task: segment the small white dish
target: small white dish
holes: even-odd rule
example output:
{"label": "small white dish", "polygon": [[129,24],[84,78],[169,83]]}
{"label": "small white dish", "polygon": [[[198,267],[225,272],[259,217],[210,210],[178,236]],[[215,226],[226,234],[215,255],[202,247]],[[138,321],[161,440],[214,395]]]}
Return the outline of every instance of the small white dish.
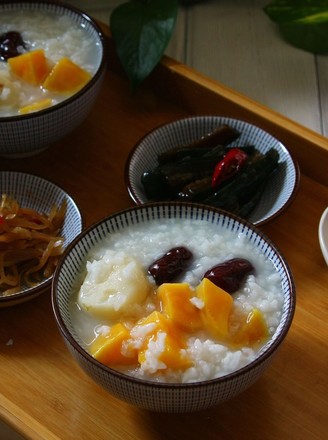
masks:
{"label": "small white dish", "polygon": [[322,253],[327,265],[328,265],[328,206],[323,213],[320,219],[319,226],[319,240]]}

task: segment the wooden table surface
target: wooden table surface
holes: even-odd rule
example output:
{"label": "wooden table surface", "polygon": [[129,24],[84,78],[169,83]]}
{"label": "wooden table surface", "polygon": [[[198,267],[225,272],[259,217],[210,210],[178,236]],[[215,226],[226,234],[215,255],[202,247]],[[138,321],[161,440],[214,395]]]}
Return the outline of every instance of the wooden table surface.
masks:
{"label": "wooden table surface", "polygon": [[294,274],[297,290],[297,307],[291,330],[272,364],[260,380],[244,393],[223,405],[195,414],[157,414],[133,407],[116,399],[103,390],[84,374],[68,352],[56,326],[51,307],[49,291],[34,300],[14,307],[0,309],[0,419],[27,439],[66,440],[76,439],[145,440],[216,439],[323,440],[328,431],[328,386],[327,373],[328,355],[327,296],[328,270],[320,251],[317,232],[320,216],[328,202],[328,186],[325,172],[328,168],[328,149],[326,139],[315,133],[284,118],[213,81],[208,80],[182,65],[166,60],[135,97],[131,96],[127,82],[111,64],[96,106],[83,124],[71,134],[38,156],[21,160],[1,159],[0,170],[19,170],[37,174],[52,181],[66,189],[80,206],[87,225],[109,214],[132,205],[124,183],[124,165],[129,152],[137,140],[153,127],[176,118],[197,113],[222,113],[223,107],[227,115],[246,118],[274,132],[291,148],[301,165],[302,177],[299,192],[293,204],[279,217],[262,228],[284,253]]}

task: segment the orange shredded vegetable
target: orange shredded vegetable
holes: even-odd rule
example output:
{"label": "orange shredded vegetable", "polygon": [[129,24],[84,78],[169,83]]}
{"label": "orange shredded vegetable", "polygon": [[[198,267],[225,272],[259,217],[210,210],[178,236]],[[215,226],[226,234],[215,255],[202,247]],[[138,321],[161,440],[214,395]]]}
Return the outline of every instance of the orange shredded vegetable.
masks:
{"label": "orange shredded vegetable", "polygon": [[59,257],[63,252],[63,243],[64,239],[59,234],[64,222],[66,210],[66,200],[59,207],[53,206],[49,214],[40,213],[32,209],[20,207],[17,201],[2,193],[0,207],[0,295],[5,296],[19,292],[23,285],[32,287],[38,284],[42,279],[50,277],[53,273],[58,262]]}

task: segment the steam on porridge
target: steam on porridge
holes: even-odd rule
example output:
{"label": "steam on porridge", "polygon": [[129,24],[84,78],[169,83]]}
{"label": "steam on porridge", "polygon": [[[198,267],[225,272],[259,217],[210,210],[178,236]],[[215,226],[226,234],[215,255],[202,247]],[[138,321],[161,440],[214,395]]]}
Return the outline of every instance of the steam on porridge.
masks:
{"label": "steam on porridge", "polygon": [[50,12],[25,10],[15,11],[2,11],[0,19],[0,117],[31,113],[55,105],[71,96],[84,86],[93,76],[99,64],[94,40],[84,28],[73,21],[71,17]]}
{"label": "steam on porridge", "polygon": [[108,366],[135,377],[160,382],[171,382],[188,383],[220,377],[235,371],[256,359],[259,351],[274,333],[280,321],[284,298],[282,293],[280,276],[272,263],[258,252],[243,233],[235,234],[218,226],[197,220],[164,219],[131,226],[125,230],[111,234],[105,242],[90,252],[74,299],[71,304],[72,317],[77,334],[90,354]]}

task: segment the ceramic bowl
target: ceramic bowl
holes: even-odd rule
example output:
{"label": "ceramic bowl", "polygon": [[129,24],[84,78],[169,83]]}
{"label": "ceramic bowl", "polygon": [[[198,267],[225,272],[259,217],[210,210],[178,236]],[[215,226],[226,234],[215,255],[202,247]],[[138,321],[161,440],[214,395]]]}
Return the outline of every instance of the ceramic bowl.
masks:
{"label": "ceramic bowl", "polygon": [[279,152],[279,168],[274,173],[267,184],[261,197],[255,208],[248,217],[247,220],[258,226],[273,219],[283,212],[293,200],[297,192],[300,176],[298,164],[293,158],[287,148],[277,139],[262,129],[245,121],[219,116],[195,116],[175,121],[161,126],[153,130],[142,138],[133,148],[126,163],[125,174],[126,186],[131,197],[136,204],[151,202],[153,201],[148,199],[141,181],[141,177],[144,172],[153,170],[158,164],[158,155],[174,147],[188,144],[205,136],[219,126],[227,125],[240,132],[240,137],[235,141],[229,144],[229,147],[244,145],[253,145],[262,153],[266,153],[271,147]]}
{"label": "ceramic bowl", "polygon": [[[52,287],[52,302],[54,314],[59,330],[68,349],[75,360],[86,374],[90,376],[95,382],[116,397],[130,404],[150,410],[162,412],[185,412],[201,410],[221,403],[241,393],[254,383],[268,367],[278,348],[285,338],[292,321],[295,307],[295,288],[292,274],[287,263],[275,245],[253,225],[223,211],[201,205],[184,204],[168,203],[145,204],[116,213],[91,226],[80,234],[67,249],[54,275]],[[163,383],[135,378],[104,365],[87,352],[87,343],[76,325],[76,316],[71,304],[76,303],[78,291],[85,273],[85,267],[89,253],[105,243],[112,234],[127,232],[132,226],[141,225],[146,228],[152,223],[163,219],[174,219],[178,221],[200,220],[203,225],[215,225],[218,232],[228,231],[236,235],[244,234],[246,242],[273,264],[281,280],[282,300],[282,311],[278,326],[271,337],[265,344],[252,362],[236,371],[218,378],[201,382],[185,383]]]}
{"label": "ceramic bowl", "polygon": [[328,207],[327,207],[322,214],[319,223],[318,235],[319,239],[320,246],[322,253],[322,254],[327,265],[328,265]]}
{"label": "ceramic bowl", "polygon": [[[64,248],[83,230],[83,220],[79,208],[69,194],[61,188],[53,183],[41,177],[25,173],[10,171],[0,171],[0,183],[1,193],[15,199],[21,207],[30,208],[41,213],[49,213],[53,206],[59,206],[66,199],[67,205],[65,218],[61,233],[64,238]],[[0,295],[0,307],[12,306],[32,299],[49,289],[51,282],[51,278],[44,278],[38,285],[31,287],[23,285],[20,292],[6,296]]]}
{"label": "ceramic bowl", "polygon": [[[5,12],[9,11],[27,14],[36,12],[55,14],[59,17],[67,17],[79,28],[88,34],[93,41],[92,58],[88,64],[93,66],[93,76],[81,89],[62,101],[47,108],[24,114],[0,116],[0,155],[11,158],[29,156],[36,154],[46,149],[55,142],[63,138],[81,124],[90,111],[99,93],[104,76],[107,61],[106,56],[106,47],[104,35],[96,22],[83,12],[64,3],[53,1],[14,1],[4,1],[0,3],[0,17]],[[6,23],[1,24],[4,18],[0,19],[1,29],[5,29]],[[56,48],[51,50],[56,55]],[[60,58],[61,51],[56,56]]]}

